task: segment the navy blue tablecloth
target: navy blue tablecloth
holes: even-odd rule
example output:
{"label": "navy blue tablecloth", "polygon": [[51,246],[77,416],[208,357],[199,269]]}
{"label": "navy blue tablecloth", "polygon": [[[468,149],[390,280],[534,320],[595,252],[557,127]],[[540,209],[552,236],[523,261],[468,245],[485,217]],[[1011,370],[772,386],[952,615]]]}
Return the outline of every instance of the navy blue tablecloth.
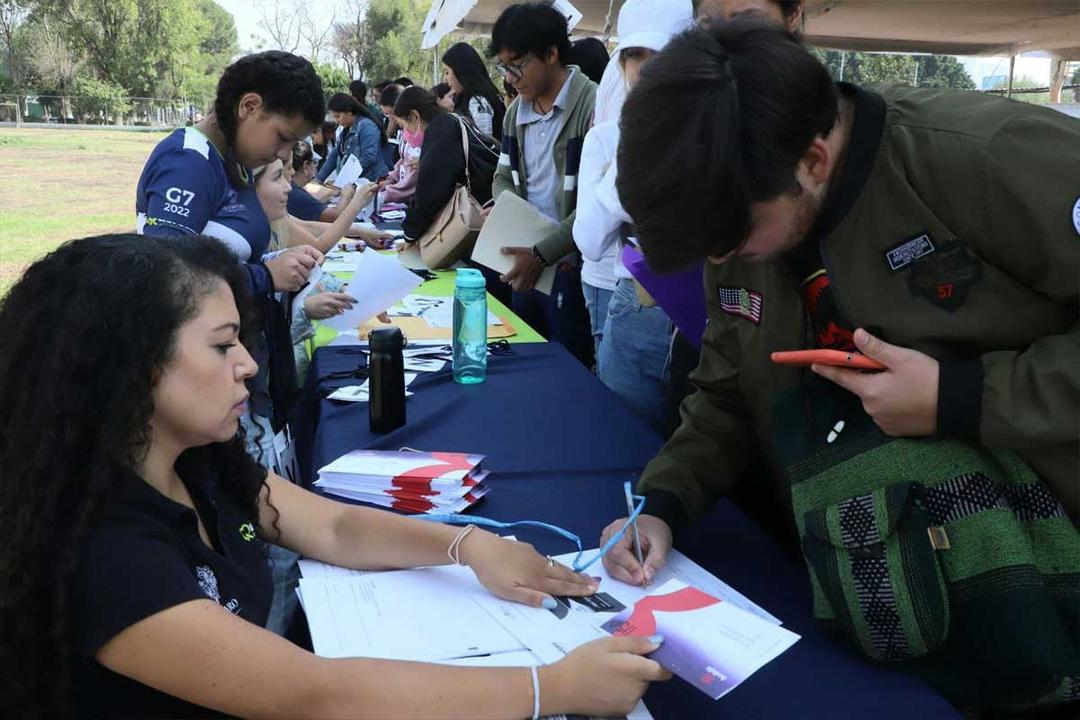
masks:
{"label": "navy blue tablecloth", "polygon": [[[369,432],[366,404],[338,404],[319,398],[328,390],[357,380],[318,381],[329,373],[361,367],[363,358],[352,348],[322,348],[315,354],[305,392],[307,435],[307,468],[315,469],[357,448],[469,451],[488,455],[491,491],[472,511],[502,521],[533,519],[554,523],[579,535],[586,547],[596,546],[602,528],[626,511],[622,482],[636,477],[662,441],[558,344],[515,345],[512,355],[491,357],[487,382],[476,386],[456,386],[447,372],[420,376],[411,387],[417,394],[408,400],[408,424],[382,437]],[[675,539],[678,549],[784,621],[784,625],[803,638],[726,697],[714,702],[680,679],[654,685],[644,699],[655,718],[871,718],[953,718],[959,715],[937,693],[917,678],[873,665],[816,625],[811,614],[811,597],[805,568],[792,561],[732,503],[722,500],[705,519]],[[560,554],[576,549],[568,541],[548,532],[515,529],[515,534],[545,554]]]}

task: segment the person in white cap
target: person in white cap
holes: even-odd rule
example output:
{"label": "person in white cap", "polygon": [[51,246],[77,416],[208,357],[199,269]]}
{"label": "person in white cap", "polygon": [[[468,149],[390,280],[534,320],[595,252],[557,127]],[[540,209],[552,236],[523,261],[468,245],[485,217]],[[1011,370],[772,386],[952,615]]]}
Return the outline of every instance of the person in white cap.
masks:
{"label": "person in white cap", "polygon": [[[615,160],[619,139],[619,118],[623,97],[614,96],[599,114],[608,119],[595,125],[586,136],[582,154],[577,212],[573,230],[574,239],[583,256],[582,280],[597,352],[597,375],[639,415],[661,430],[665,424],[665,398],[668,379],[669,350],[673,331],[671,321],[660,307],[642,305],[630,274],[619,260],[623,228],[632,221],[622,208],[615,187],[617,172]],[[692,0],[629,0],[622,6],[617,23],[618,44],[609,67],[617,65],[628,88],[634,84],[642,66],[666,45],[670,38],[693,24]]]}

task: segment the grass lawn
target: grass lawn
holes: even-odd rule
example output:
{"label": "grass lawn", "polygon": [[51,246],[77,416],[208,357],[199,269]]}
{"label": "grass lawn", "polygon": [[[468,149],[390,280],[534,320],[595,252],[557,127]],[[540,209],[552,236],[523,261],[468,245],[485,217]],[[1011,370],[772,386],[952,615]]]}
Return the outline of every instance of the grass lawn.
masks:
{"label": "grass lawn", "polygon": [[0,128],[0,166],[3,170],[4,182],[0,183],[0,297],[14,283],[28,265],[66,240],[100,233],[134,231],[135,188],[143,165],[154,146],[166,133],[156,132]]}

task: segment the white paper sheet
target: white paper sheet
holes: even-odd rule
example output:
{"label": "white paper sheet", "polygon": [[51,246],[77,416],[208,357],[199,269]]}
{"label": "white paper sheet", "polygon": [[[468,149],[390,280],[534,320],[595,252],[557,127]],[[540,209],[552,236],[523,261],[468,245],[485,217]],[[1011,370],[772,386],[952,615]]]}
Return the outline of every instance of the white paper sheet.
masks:
{"label": "white paper sheet", "polygon": [[343,188],[355,183],[360,178],[363,168],[358,158],[354,155],[350,155],[349,157],[338,171],[333,183],[337,188]]}
{"label": "white paper sheet", "polygon": [[342,314],[326,320],[324,324],[339,331],[355,330],[364,322],[392,306],[423,282],[419,277],[405,268],[392,256],[384,256],[375,252],[364,252],[357,255],[358,261],[355,267],[353,279],[349,281],[347,293],[358,300],[351,309]]}
{"label": "white paper sheet", "polygon": [[446,566],[373,574],[334,581],[301,579],[300,584],[315,652],[324,657],[370,657],[431,662],[455,658],[524,650],[520,642],[508,633],[474,602],[473,597],[487,593],[467,567]]}
{"label": "white paper sheet", "polygon": [[[362,384],[339,388],[326,397],[330,400],[348,402],[369,402],[370,398],[369,381],[365,380]],[[417,373],[411,372],[405,372],[405,385],[407,389],[412,382],[417,377]],[[410,391],[406,390],[405,397],[410,397],[415,394]]]}
{"label": "white paper sheet", "polygon": [[[657,587],[671,580],[679,580],[708,594],[726,601],[773,624],[781,625],[782,621],[754,603],[736,590],[694,562],[677,550],[672,549],[669,553],[665,567],[655,576],[649,587],[645,588],[630,585],[611,578],[599,561],[587,570],[590,575],[601,578],[601,591],[610,593],[627,606],[632,605]],[[577,553],[566,553],[553,559],[570,567]],[[571,606],[572,610],[591,613],[589,609],[575,604]],[[589,560],[597,550],[590,550],[583,555],[583,559]]]}
{"label": "white paper sheet", "polygon": [[[501,247],[522,247],[531,248],[538,242],[557,230],[560,224],[544,215],[535,207],[512,192],[505,192],[500,195],[482,228],[471,256],[473,260],[503,275],[513,267],[512,257],[501,254]],[[552,266],[544,269],[536,284],[536,289],[551,294],[556,269]]]}

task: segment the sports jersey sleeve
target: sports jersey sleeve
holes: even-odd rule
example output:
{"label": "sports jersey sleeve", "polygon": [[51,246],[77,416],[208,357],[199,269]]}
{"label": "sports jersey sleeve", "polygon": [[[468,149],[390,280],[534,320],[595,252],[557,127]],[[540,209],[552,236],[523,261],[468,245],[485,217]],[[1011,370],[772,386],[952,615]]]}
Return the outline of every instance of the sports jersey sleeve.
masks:
{"label": "sports jersey sleeve", "polygon": [[222,190],[214,187],[215,182],[211,174],[206,171],[205,162],[197,152],[188,149],[162,154],[146,172],[141,189],[146,208],[139,219],[142,234],[152,235],[201,234],[210,219],[216,198]]}

